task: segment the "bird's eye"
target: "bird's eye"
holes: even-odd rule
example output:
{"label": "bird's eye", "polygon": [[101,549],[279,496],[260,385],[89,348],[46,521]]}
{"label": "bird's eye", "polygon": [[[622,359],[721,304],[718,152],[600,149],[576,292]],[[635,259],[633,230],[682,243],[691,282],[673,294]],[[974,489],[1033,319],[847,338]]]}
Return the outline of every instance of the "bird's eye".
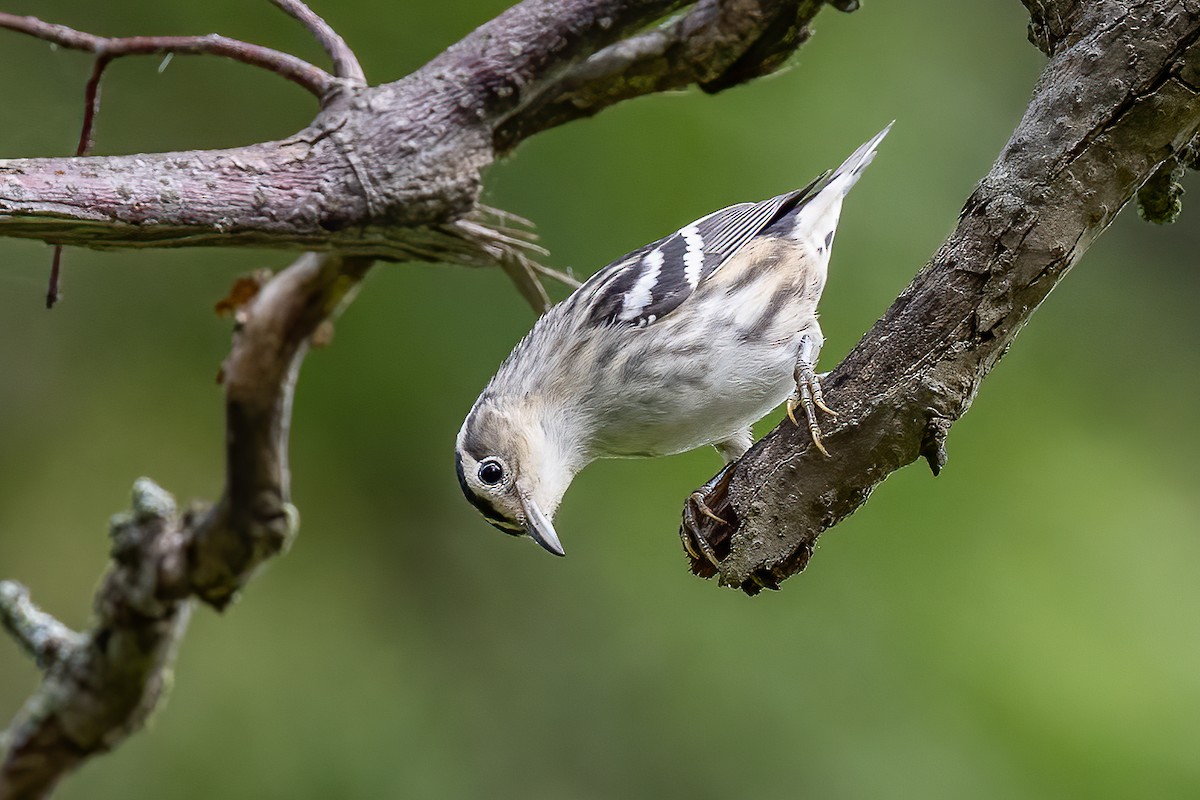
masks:
{"label": "bird's eye", "polygon": [[502,481],[504,474],[504,469],[498,461],[493,459],[488,459],[481,463],[478,470],[478,476],[480,481],[484,484],[490,486],[494,486]]}

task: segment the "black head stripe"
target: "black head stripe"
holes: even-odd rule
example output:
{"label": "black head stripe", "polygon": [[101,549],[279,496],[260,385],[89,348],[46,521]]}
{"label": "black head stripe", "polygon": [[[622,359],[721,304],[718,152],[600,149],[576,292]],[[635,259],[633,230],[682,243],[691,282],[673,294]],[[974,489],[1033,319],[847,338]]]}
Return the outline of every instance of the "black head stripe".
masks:
{"label": "black head stripe", "polygon": [[[491,398],[485,393],[477,402],[468,419],[466,429],[461,444],[463,450],[476,460],[482,460],[486,454],[486,447],[479,434],[479,421],[476,413],[487,414],[486,408]],[[456,453],[456,460],[460,455]]]}
{"label": "black head stripe", "polygon": [[515,529],[519,530],[518,526],[512,521],[506,518],[490,503],[484,498],[475,493],[467,482],[460,453],[456,451],[455,456],[455,467],[459,483],[465,497],[493,526],[503,529],[508,528],[507,532],[511,532]]}
{"label": "black head stripe", "polygon": [[509,523],[500,523],[490,519],[485,520],[493,527],[511,536],[519,536],[524,535],[525,531],[524,530]]}

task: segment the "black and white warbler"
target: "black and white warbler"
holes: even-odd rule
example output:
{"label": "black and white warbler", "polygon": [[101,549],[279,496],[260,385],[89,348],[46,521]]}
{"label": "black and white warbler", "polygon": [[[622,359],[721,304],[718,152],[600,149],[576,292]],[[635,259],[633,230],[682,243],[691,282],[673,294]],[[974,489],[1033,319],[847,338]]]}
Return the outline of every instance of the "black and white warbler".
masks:
{"label": "black and white warbler", "polygon": [[551,520],[573,477],[592,460],[611,457],[649,457],[682,452],[712,443],[728,464],[751,446],[751,425],[786,399],[789,418],[802,407],[815,446],[825,453],[815,410],[827,411],[814,366],[824,339],[816,316],[843,199],[872,158],[891,125],[856,150],[841,166],[800,189],[757,203],[743,203],[716,211],[609,264],[541,318],[506,359],[471,409],[456,439],[456,468],[463,493],[493,526],[513,535],[527,534],[550,553],[565,554]]}

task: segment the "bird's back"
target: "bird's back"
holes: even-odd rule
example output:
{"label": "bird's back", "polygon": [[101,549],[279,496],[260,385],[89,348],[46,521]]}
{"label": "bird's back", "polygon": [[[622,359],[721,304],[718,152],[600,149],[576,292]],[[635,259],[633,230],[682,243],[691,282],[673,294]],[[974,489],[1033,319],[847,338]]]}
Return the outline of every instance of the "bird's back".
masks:
{"label": "bird's back", "polygon": [[801,189],[758,203],[743,203],[708,215],[611,263],[543,317],[503,364],[488,389],[543,398],[548,413],[572,414],[589,430],[594,456],[648,456],[678,452],[728,438],[762,417],[789,396],[799,337],[810,335],[819,351],[822,340],[816,308],[825,284],[830,251],[843,199],[872,157],[891,125],[856,150],[840,167]]}

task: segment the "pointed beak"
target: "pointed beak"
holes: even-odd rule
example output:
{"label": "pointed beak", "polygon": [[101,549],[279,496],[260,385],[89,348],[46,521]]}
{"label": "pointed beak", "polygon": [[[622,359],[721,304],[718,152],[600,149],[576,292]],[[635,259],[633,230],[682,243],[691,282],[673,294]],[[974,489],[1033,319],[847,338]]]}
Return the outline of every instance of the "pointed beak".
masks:
{"label": "pointed beak", "polygon": [[551,523],[528,494],[521,492],[520,497],[526,531],[531,538],[546,550],[558,556],[565,556],[565,552]]}

